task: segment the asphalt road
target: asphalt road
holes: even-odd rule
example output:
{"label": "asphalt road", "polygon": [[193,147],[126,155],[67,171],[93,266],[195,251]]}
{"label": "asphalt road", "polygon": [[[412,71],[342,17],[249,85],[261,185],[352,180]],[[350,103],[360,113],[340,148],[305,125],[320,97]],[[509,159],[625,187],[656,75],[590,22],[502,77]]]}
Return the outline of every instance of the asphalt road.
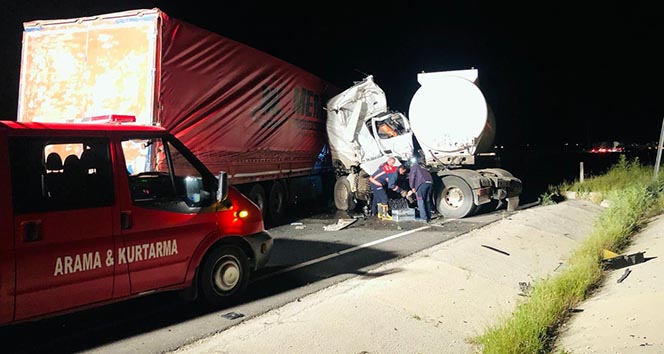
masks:
{"label": "asphalt road", "polygon": [[348,215],[331,212],[291,219],[286,224],[269,229],[275,239],[274,252],[267,268],[255,274],[242,301],[234,306],[214,309],[195,303],[183,303],[175,293],[154,294],[123,302],[38,321],[0,328],[0,339],[4,344],[3,352],[14,353],[161,353],[221,331],[246,319],[251,318],[356,275],[363,274],[385,263],[411,254],[448,240],[474,229],[484,226],[505,216],[504,210],[460,220],[437,220],[430,225],[413,221],[387,222],[360,218],[350,226],[337,231],[325,231],[323,226],[335,224],[339,218],[348,218]]}

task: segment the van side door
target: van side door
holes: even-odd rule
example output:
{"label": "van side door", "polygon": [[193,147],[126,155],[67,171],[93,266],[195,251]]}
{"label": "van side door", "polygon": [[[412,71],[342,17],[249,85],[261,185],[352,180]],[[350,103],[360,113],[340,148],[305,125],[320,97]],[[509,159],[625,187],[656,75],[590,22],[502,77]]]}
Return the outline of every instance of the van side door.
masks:
{"label": "van side door", "polygon": [[114,277],[114,234],[112,224],[112,216],[114,212],[114,198],[109,139],[104,137],[56,136],[51,137],[23,135],[9,138],[9,152],[16,269],[15,320],[34,317],[111,299],[113,295]]}
{"label": "van side door", "polygon": [[177,286],[184,283],[192,255],[204,239],[219,232],[218,221],[214,208],[216,184],[215,177],[196,167],[168,139],[161,137],[137,137],[122,140],[120,145],[124,158],[127,178],[124,194],[121,204],[123,248],[118,250],[118,265],[128,264],[132,294],[168,287]]}

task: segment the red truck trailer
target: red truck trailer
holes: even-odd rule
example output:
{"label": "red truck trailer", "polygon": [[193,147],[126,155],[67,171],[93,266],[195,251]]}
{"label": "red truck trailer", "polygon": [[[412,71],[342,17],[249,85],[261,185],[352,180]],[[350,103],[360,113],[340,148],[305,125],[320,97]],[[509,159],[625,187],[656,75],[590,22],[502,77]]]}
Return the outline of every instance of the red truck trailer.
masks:
{"label": "red truck trailer", "polygon": [[[174,18],[156,8],[135,10],[88,17],[56,20],[37,20],[24,23],[18,110],[18,122],[74,122],[109,114],[135,116],[139,124],[165,127],[188,147],[211,171],[227,171],[230,182],[259,206],[268,221],[278,222],[289,205],[311,198],[332,195],[334,175],[330,165],[323,108],[327,99],[340,92],[332,84],[302,69],[251,47]],[[328,173],[330,184],[324,186]]]}

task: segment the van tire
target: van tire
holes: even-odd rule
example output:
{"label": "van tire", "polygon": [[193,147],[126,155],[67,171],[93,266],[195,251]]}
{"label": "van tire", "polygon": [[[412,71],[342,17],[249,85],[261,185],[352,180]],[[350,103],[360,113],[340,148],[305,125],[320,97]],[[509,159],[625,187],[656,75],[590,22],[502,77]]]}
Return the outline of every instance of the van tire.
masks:
{"label": "van tire", "polygon": [[204,300],[209,304],[213,306],[218,306],[231,304],[237,301],[248,285],[250,275],[249,262],[247,256],[239,247],[230,245],[224,245],[212,249],[203,261],[201,276],[199,280],[200,288]]}

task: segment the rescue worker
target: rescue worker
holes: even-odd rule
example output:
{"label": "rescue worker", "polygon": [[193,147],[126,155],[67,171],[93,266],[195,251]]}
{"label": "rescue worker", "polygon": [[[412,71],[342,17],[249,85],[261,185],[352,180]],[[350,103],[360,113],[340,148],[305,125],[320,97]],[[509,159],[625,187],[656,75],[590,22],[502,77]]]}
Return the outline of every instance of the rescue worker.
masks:
{"label": "rescue worker", "polygon": [[415,193],[416,196],[419,214],[419,219],[427,222],[431,220],[432,212],[431,208],[432,202],[432,194],[433,178],[429,171],[416,162],[410,167],[409,178],[409,184],[411,189],[411,193]]}
{"label": "rescue worker", "polygon": [[384,172],[388,175],[393,173],[396,172],[396,165],[395,167],[396,162],[396,158],[392,157],[388,157],[388,158],[385,163],[381,164],[381,167]]}
{"label": "rescue worker", "polygon": [[401,196],[405,198],[408,196],[408,192],[397,185],[397,181],[399,177],[399,175],[403,175],[406,173],[407,169],[404,165],[399,165],[396,169],[388,178],[388,188],[395,192],[400,194]]}
{"label": "rescue worker", "polygon": [[396,166],[395,168],[396,159],[393,157],[389,157],[386,162],[381,165],[369,178],[372,189],[371,214],[376,216],[382,220],[384,219],[391,220],[391,217],[389,213],[388,200],[386,189],[390,183],[390,179],[395,179]]}
{"label": "rescue worker", "polygon": [[386,213],[388,199],[387,194],[384,188],[385,188],[388,182],[387,180],[389,175],[384,171],[381,167],[374,172],[369,178],[370,183],[372,190],[371,211],[372,215],[376,215],[379,219],[383,219]]}

